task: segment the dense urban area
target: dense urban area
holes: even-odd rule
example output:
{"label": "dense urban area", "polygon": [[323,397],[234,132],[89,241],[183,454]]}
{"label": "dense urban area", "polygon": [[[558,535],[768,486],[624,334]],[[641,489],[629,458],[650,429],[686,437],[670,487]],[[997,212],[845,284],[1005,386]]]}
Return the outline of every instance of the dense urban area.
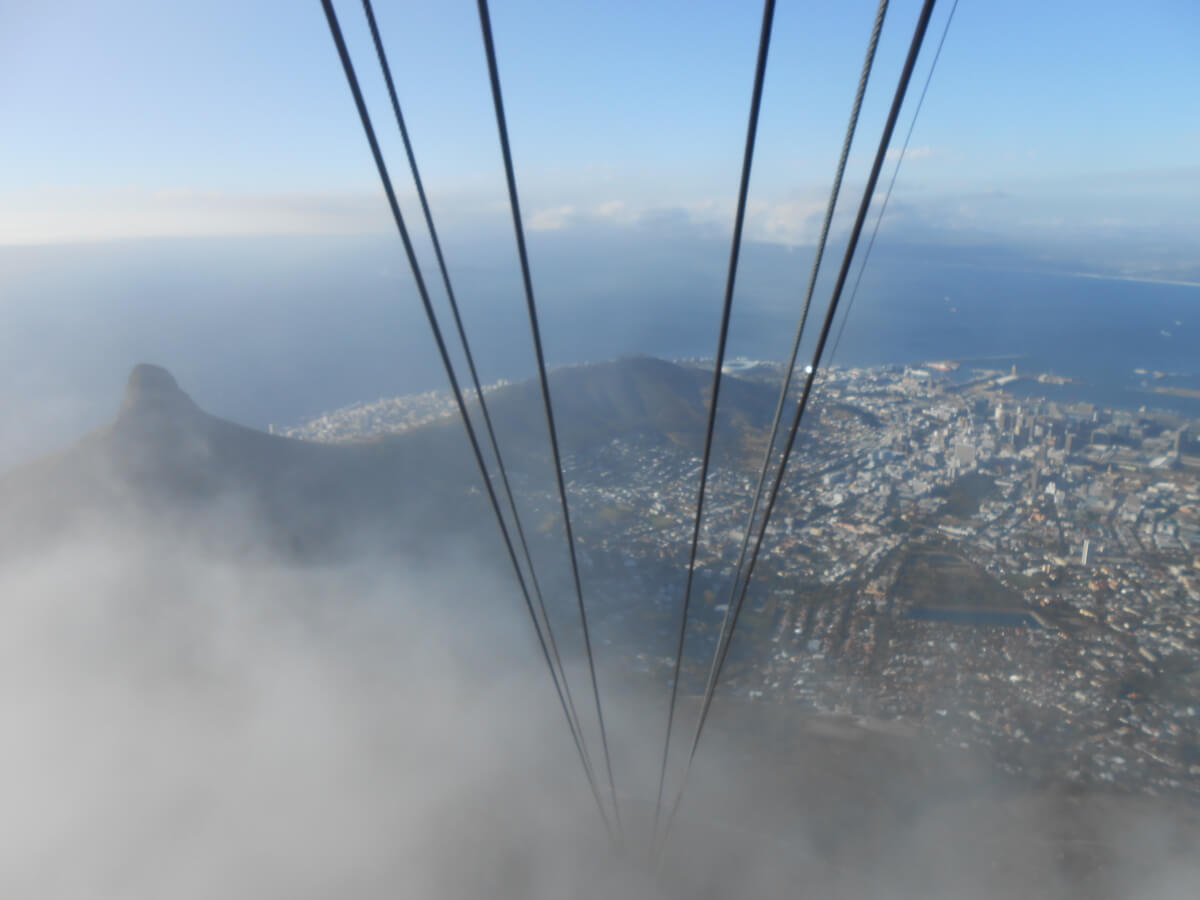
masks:
{"label": "dense urban area", "polygon": [[[753,700],[778,701],[926,733],[949,746],[986,754],[999,770],[1026,777],[1149,792],[1200,791],[1200,458],[1194,456],[1199,423],[1168,412],[1116,410],[1037,397],[1036,385],[1053,377],[1013,371],[964,371],[952,361],[918,367],[844,368],[823,372],[762,550],[722,689]],[[564,459],[589,598],[601,632],[644,638],[606,643],[627,648],[633,668],[655,678],[669,679],[700,466],[697,449],[617,439],[578,451]],[[721,457],[710,476],[694,595],[695,617],[684,674],[690,691],[701,688],[725,609],[766,434],[745,436]],[[346,440],[402,430],[449,414],[449,397],[437,393],[370,404],[328,415],[287,433],[308,439]],[[737,376],[778,383],[778,367],[737,366]],[[534,504],[551,511],[555,499],[547,486]]]}

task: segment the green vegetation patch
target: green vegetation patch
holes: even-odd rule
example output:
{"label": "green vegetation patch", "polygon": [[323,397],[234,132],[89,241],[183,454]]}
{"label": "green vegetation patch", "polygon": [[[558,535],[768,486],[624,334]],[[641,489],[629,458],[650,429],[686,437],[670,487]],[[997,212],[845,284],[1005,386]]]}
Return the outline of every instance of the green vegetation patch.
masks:
{"label": "green vegetation patch", "polygon": [[944,515],[960,518],[969,518],[977,514],[983,501],[995,493],[996,488],[994,480],[991,476],[978,472],[971,472],[963,475],[947,488],[943,488],[934,493],[946,497],[947,501],[942,510]]}
{"label": "green vegetation patch", "polygon": [[985,570],[956,553],[952,548],[941,544],[921,544],[911,548],[906,552],[900,567],[895,587],[899,600],[916,609],[945,611],[958,610],[977,612],[1012,612],[1026,609],[1021,596],[1001,583]]}

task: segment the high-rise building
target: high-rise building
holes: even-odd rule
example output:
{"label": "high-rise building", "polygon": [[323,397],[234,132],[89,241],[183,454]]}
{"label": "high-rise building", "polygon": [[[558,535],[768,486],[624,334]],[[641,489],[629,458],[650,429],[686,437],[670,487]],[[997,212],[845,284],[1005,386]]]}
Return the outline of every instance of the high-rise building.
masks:
{"label": "high-rise building", "polygon": [[1091,566],[1093,559],[1093,545],[1089,539],[1084,540],[1081,556],[1081,564],[1084,566]]}

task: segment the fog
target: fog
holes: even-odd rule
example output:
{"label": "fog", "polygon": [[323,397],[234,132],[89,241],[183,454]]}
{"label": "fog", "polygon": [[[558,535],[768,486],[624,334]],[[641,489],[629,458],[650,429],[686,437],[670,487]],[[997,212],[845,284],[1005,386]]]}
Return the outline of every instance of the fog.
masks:
{"label": "fog", "polygon": [[[781,694],[749,701],[770,670],[729,678],[717,700],[666,853],[652,862],[649,845],[667,700],[665,672],[629,649],[661,627],[644,583],[622,599],[592,562],[583,571],[623,829],[611,845],[590,795],[528,620],[482,505],[453,499],[471,477],[438,441],[419,454],[309,445],[238,428],[199,411],[164,369],[135,368],[116,423],[55,457],[15,471],[0,483],[0,684],[6,716],[0,763],[0,896],[23,898],[293,898],[414,896],[432,898],[706,898],[787,896],[869,898],[1181,898],[1193,896],[1200,825],[1193,800],[1001,770],[983,741],[946,743],[905,717],[837,712]],[[603,794],[608,794],[570,589],[544,565],[549,604]],[[699,704],[691,687],[682,692],[666,798],[674,798]],[[945,703],[954,715],[973,713],[966,688]],[[540,542],[554,542],[553,520],[531,516]],[[832,687],[846,687],[834,670],[813,670]],[[947,638],[937,654],[965,652]]]}
{"label": "fog", "polygon": [[287,569],[272,562],[233,562],[132,534],[80,535],[3,572],[2,680],[7,717],[0,766],[5,801],[0,817],[0,893],[7,897],[114,897],[137,898],[392,896],[548,896],[576,892],[569,875],[604,839],[549,699],[549,690],[520,657],[526,648],[507,621],[517,609],[488,609],[487,574],[449,565],[344,566],[335,570]]}
{"label": "fog", "polygon": [[[5,739],[0,746],[0,895],[17,898],[268,898],[412,896],[438,898],[829,896],[859,897],[1126,896],[1169,898],[1192,896],[1194,835],[1151,807],[1124,808],[1112,822],[1083,822],[1103,807],[1079,807],[1073,824],[1054,800],[997,788],[964,761],[951,771],[935,760],[878,765],[897,745],[837,723],[787,736],[770,718],[787,712],[768,704],[740,717],[717,713],[663,866],[647,866],[647,829],[664,698],[623,688],[607,695],[626,829],[623,851],[608,846],[521,608],[513,603],[502,572],[478,571],[471,548],[441,559],[358,559],[334,567],[286,566],[269,558],[236,560],[130,526],[75,532],[0,572],[4,619],[0,634]],[[571,677],[583,709],[586,683],[575,665]]]}

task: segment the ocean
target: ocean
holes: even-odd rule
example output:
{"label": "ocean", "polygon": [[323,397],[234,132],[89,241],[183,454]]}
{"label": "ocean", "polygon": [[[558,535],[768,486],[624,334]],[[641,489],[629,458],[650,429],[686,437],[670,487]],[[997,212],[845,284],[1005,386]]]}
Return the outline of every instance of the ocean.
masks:
{"label": "ocean", "polygon": [[[0,465],[44,451],[112,418],[130,367],[141,361],[165,365],[203,408],[255,427],[290,424],[355,402],[445,387],[445,376],[396,240],[358,237],[117,242],[64,247],[0,248],[0,309],[7,323],[0,336],[0,419],[7,424]],[[1015,389],[1115,406],[1168,408],[1200,417],[1200,399],[1152,392],[1154,388],[1200,389],[1200,287],[1084,277],[1054,270],[1016,253],[979,254],[948,248],[890,246],[872,258],[832,363],[859,366],[955,359],[970,367],[1056,373],[1080,383],[1055,387],[1019,382]],[[608,233],[598,235],[534,234],[530,246],[547,358],[551,365],[596,361],[634,353],[689,359],[714,356],[728,245],[716,237]],[[529,328],[514,255],[506,239],[475,237],[447,247],[457,292],[484,381],[525,378],[534,372]],[[790,349],[812,252],[760,245],[743,250],[728,355],[781,361]],[[818,283],[807,347],[817,332],[833,280],[830,265]],[[451,345],[457,344],[437,279],[430,288]]]}

